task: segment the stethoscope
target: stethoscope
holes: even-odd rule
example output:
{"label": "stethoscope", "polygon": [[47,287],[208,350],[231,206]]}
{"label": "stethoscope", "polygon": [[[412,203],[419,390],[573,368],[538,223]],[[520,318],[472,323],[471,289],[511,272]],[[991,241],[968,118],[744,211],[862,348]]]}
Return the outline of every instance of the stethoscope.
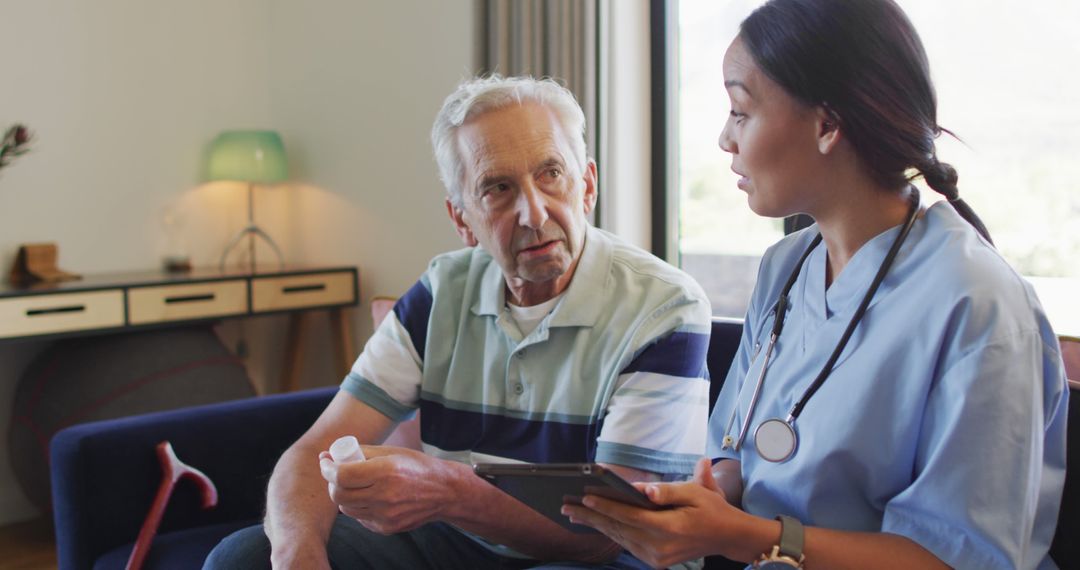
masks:
{"label": "stethoscope", "polygon": [[[785,419],[773,418],[763,421],[755,431],[755,446],[760,456],[767,461],[778,463],[786,461],[795,453],[798,445],[798,436],[793,425],[810,399],[823,384],[829,375],[886,274],[913,225],[919,210],[919,193],[915,187],[911,187],[910,206],[907,219],[879,268],[870,286],[831,355],[816,378],[793,407]],[[738,452],[744,441],[762,388],[772,351],[782,331],[789,302],[789,293],[798,277],[805,261],[822,239],[820,232],[811,242],[798,261],[781,292],[774,307],[774,322],[756,385],[737,439],[732,438],[731,433],[738,409],[737,403],[726,427],[721,449],[732,448]]]}

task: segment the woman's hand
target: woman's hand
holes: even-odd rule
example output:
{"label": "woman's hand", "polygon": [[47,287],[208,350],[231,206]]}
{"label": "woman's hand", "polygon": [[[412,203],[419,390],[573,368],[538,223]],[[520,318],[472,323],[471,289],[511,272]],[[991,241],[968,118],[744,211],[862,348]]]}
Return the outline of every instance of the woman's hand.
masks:
{"label": "woman's hand", "polygon": [[573,522],[591,526],[621,545],[647,564],[660,568],[681,562],[724,551],[726,543],[736,536],[735,530],[739,521],[749,516],[729,503],[713,477],[709,459],[703,458],[696,464],[693,481],[684,483],[635,483],[636,487],[644,492],[652,502],[670,507],[666,510],[651,511],[593,495],[586,496],[583,501],[584,506],[565,505],[561,511]]}

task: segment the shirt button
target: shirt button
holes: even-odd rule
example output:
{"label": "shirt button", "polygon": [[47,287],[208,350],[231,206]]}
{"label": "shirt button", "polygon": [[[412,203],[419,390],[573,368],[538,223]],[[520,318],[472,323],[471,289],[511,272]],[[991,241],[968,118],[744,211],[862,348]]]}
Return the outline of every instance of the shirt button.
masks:
{"label": "shirt button", "polygon": [[526,355],[526,349],[522,349],[516,353],[517,358],[521,359],[525,357]]}
{"label": "shirt button", "polygon": [[515,394],[520,395],[524,392],[524,388],[522,384],[521,383],[517,383],[513,386],[513,390]]}

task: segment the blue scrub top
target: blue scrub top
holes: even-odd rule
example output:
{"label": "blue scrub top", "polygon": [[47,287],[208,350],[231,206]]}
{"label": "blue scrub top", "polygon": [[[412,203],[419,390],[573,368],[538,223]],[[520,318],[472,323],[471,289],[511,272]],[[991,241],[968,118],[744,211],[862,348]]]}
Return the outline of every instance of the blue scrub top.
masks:
{"label": "blue scrub top", "polygon": [[780,465],[762,460],[754,447],[754,429],[768,418],[785,418],[831,354],[900,228],[889,229],[862,246],[830,287],[825,289],[826,247],[821,243],[808,258],[792,290],[784,330],[772,354],[762,392],[741,451],[720,449],[734,406],[738,405],[730,435],[736,439],[762,364],[779,291],[817,231],[815,226],[787,237],[765,253],[746,319],[742,342],[711,417],[709,453],[714,458],[740,459],[744,484],[743,507],[749,513],[770,518],[780,514],[793,515],[809,525],[855,531],[882,531],[907,536],[955,568],[1056,568],[1047,553],[1057,522],[1065,470],[1065,443],[1068,395],[1058,342],[1031,287],[946,202],[938,202],[920,216],[828,379],[794,422],[800,443],[793,457]]}

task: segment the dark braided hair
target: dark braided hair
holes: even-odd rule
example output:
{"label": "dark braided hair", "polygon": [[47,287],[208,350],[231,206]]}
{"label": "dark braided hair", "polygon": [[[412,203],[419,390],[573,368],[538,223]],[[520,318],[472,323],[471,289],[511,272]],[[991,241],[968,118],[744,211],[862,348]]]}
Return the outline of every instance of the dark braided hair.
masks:
{"label": "dark braided hair", "polygon": [[959,214],[966,220],[989,242],[994,244],[987,229],[981,220],[969,205],[959,197],[957,186],[958,176],[957,171],[951,165],[941,162],[934,155],[927,163],[915,166],[930,187],[944,196]]}
{"label": "dark braided hair", "polygon": [[938,160],[934,141],[944,130],[937,123],[937,105],[925,50],[911,22],[893,0],[770,0],[742,22],[739,35],[760,68],[788,93],[809,106],[822,106],[832,115],[878,184],[898,190],[920,174],[931,188],[940,193],[988,241],[992,242],[986,227],[966,202],[958,196],[956,169]]}

